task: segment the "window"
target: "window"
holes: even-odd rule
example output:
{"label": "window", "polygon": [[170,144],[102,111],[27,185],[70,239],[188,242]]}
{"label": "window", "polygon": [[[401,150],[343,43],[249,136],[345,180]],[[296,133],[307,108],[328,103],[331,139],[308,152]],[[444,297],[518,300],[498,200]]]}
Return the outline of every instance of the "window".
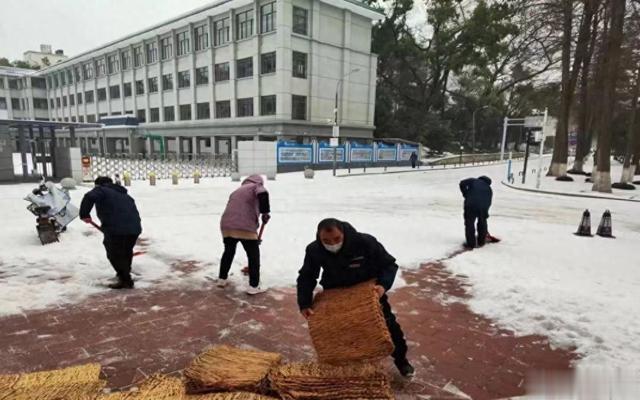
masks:
{"label": "window", "polygon": [[208,84],[209,80],[208,73],[208,67],[204,66],[206,67],[197,68],[195,72],[196,72],[196,85],[199,85]]}
{"label": "window", "polygon": [[[54,100],[52,97],[50,100],[50,108],[55,108]],[[0,102],[4,100],[5,108],[6,106],[6,99],[4,98],[0,98]],[[0,109],[2,109],[1,106]]]}
{"label": "window", "polygon": [[109,86],[109,95],[110,99],[119,99],[120,97],[120,87],[119,85]]}
{"label": "window", "polygon": [[149,112],[149,116],[150,122],[159,122],[160,119],[159,108],[150,108]]}
{"label": "window", "polygon": [[138,110],[136,115],[137,117],[138,122],[142,122],[142,123],[146,122],[146,110],[142,109],[144,110]]}
{"label": "window", "polygon": [[88,104],[93,103],[94,101],[94,91],[92,90],[85,92],[85,103]]}
{"label": "window", "polygon": [[131,55],[129,51],[123,51],[121,54],[121,62],[122,70],[126,70],[130,68],[131,66]]}
{"label": "window", "polygon": [[83,78],[80,77],[82,77],[81,73],[81,69],[79,66],[75,66],[77,67],[74,67],[74,73],[75,81],[78,82]]}
{"label": "window", "polygon": [[253,35],[253,9],[243,12],[236,14],[236,39],[240,40],[249,37]]}
{"label": "window", "polygon": [[[18,81],[14,79],[10,79],[9,82],[9,88],[12,89],[17,90],[18,88]],[[54,75],[54,78],[56,87],[58,86],[57,79],[57,75]]]}
{"label": "window", "polygon": [[[31,78],[31,86],[35,88],[46,89],[46,82],[44,78]],[[4,78],[0,78],[0,88],[4,88],[3,87]]]}
{"label": "window", "polygon": [[62,103],[63,107],[66,107],[67,105],[67,98],[66,96],[62,96]]}
{"label": "window", "polygon": [[194,35],[195,41],[194,45],[195,47],[195,51],[203,50],[209,47],[209,36],[208,32],[207,25],[202,25],[194,28]]}
{"label": "window", "polygon": [[180,71],[182,72],[178,72],[178,87],[181,88],[189,87],[190,85],[190,71]]}
{"label": "window", "polygon": [[[4,89],[5,85],[4,82],[4,78],[2,77],[0,77],[0,89]],[[50,82],[49,77],[47,77],[47,81]],[[33,79],[35,79],[34,77]]]}
{"label": "window", "polygon": [[[34,108],[37,109],[47,110],[48,108],[48,104],[47,99],[41,98],[34,98],[33,101]],[[4,98],[0,98],[3,100],[0,100],[0,101],[4,100]],[[5,109],[6,107],[6,100],[5,102]],[[1,105],[0,103],[0,108],[2,108]]]}
{"label": "window", "polygon": [[78,120],[80,123],[84,123],[84,116],[80,116],[79,115]]}
{"label": "window", "polygon": [[191,105],[187,104],[188,105],[180,105],[179,108],[180,120],[191,120]]}
{"label": "window", "polygon": [[106,72],[105,61],[103,58],[96,60],[96,76],[99,77],[104,76]]}
{"label": "window", "polygon": [[60,78],[61,86],[65,86],[66,84],[66,75],[64,71],[63,70],[60,74]]}
{"label": "window", "polygon": [[263,74],[274,73],[276,69],[276,52],[272,52],[270,53],[266,53],[261,55],[261,74]]}
{"label": "window", "polygon": [[224,101],[216,101],[215,117],[218,118],[231,118],[230,101],[228,100]]}
{"label": "window", "polygon": [[97,91],[97,95],[98,101],[105,101],[107,97],[106,94],[106,88],[98,88]]}
{"label": "window", "polygon": [[306,120],[306,96],[302,96],[292,95],[292,120]]}
{"label": "window", "polygon": [[132,84],[129,82],[123,84],[124,97],[131,97],[132,95]]}
{"label": "window", "polygon": [[151,77],[153,78],[148,78],[148,85],[147,87],[148,93],[154,93],[158,91],[158,78],[156,77]]}
{"label": "window", "polygon": [[134,66],[137,67],[141,67],[143,62],[143,51],[142,46],[138,46],[133,49],[134,53]]}
{"label": "window", "polygon": [[306,79],[307,69],[307,55],[308,54],[294,51],[293,54],[293,68],[292,73],[294,77]]}
{"label": "window", "polygon": [[251,77],[253,74],[252,61],[252,57],[248,57],[248,58],[237,60],[237,78]]}
{"label": "window", "polygon": [[236,111],[237,117],[244,117],[253,116],[253,98],[244,98],[242,99],[238,99],[237,102],[237,109]]}
{"label": "window", "polygon": [[229,18],[225,18],[214,22],[215,45],[219,46],[229,42],[229,35],[230,31],[229,22]]}
{"label": "window", "polygon": [[71,117],[71,122],[76,122],[76,117],[74,116]]}
{"label": "window", "polygon": [[[6,110],[7,108],[7,102],[5,97],[0,97],[0,109]],[[53,107],[53,101],[52,104],[52,109]]]}
{"label": "window", "polygon": [[95,115],[93,114],[87,116],[87,123],[95,123],[96,121]]}
{"label": "window", "polygon": [[83,103],[83,100],[82,93],[77,93],[76,97],[77,99],[77,104],[79,105]]}
{"label": "window", "polygon": [[229,80],[229,64],[230,63],[226,62],[224,63],[216,64],[215,67],[215,81],[217,82]]}
{"label": "window", "polygon": [[[61,106],[61,102],[59,97],[56,97],[56,107],[60,108]],[[13,98],[12,100],[12,106],[13,104]],[[19,110],[19,106],[18,104],[18,108]],[[15,108],[17,107],[12,107]]]}
{"label": "window", "polygon": [[[19,110],[21,109],[20,104],[20,99],[16,98],[11,98],[12,109],[15,110]],[[58,102],[58,107],[59,105],[59,98],[57,98]]]}
{"label": "window", "polygon": [[157,62],[158,58],[158,53],[157,42],[152,42],[148,43],[145,45],[146,53],[146,63],[148,64]]}
{"label": "window", "polygon": [[112,54],[114,55],[109,55],[107,58],[107,63],[108,73],[111,74],[119,72],[119,63],[118,59],[117,54]]}
{"label": "window", "polygon": [[210,112],[209,105],[208,101],[203,103],[197,103],[196,114],[196,119],[209,119],[210,117]]}
{"label": "window", "polygon": [[72,94],[70,94],[69,97],[69,104],[70,106],[74,106],[75,104],[75,96]]}
{"label": "window", "polygon": [[172,44],[171,37],[167,37],[162,39],[161,40],[161,57],[163,61],[172,57]]}
{"label": "window", "polygon": [[[9,88],[12,89],[18,89],[16,80],[9,80]],[[54,74],[53,77],[54,86],[56,89],[59,85],[58,82],[58,78],[57,74]]]}
{"label": "window", "polygon": [[190,49],[189,31],[185,31],[184,32],[178,33],[177,36],[178,47],[177,50],[177,56],[181,56],[189,53]]}
{"label": "window", "polygon": [[71,70],[66,70],[67,77],[67,81],[70,86],[73,82],[73,74]]}
{"label": "window", "polygon": [[172,106],[165,106],[164,109],[164,121],[174,121],[175,119],[175,108]]}
{"label": "window", "polygon": [[308,34],[307,28],[308,26],[308,11],[302,8],[294,6],[293,9],[293,22],[292,27],[293,33],[304,35]]}
{"label": "window", "polygon": [[124,114],[126,114],[124,115],[134,116],[134,114],[132,110],[125,110]]}
{"label": "window", "polygon": [[173,75],[171,74],[166,74],[162,76],[162,89],[165,90],[169,90],[173,89]]}
{"label": "window", "polygon": [[270,95],[268,96],[263,96],[261,97],[260,106],[260,115],[264,116],[267,115],[275,115],[276,113],[276,96],[274,95]]}
{"label": "window", "polygon": [[135,88],[136,94],[137,95],[145,94],[144,93],[144,81],[142,80],[137,80],[135,84],[136,90]]}
{"label": "window", "polygon": [[275,21],[276,13],[275,2],[273,2],[262,6],[260,10],[261,16],[261,33],[265,33],[270,32],[275,30]]}
{"label": "window", "polygon": [[[83,65],[83,78],[86,80],[93,79],[94,75],[93,74],[93,65],[92,63],[88,63]],[[57,88],[57,79],[54,75],[54,79],[55,85]]]}

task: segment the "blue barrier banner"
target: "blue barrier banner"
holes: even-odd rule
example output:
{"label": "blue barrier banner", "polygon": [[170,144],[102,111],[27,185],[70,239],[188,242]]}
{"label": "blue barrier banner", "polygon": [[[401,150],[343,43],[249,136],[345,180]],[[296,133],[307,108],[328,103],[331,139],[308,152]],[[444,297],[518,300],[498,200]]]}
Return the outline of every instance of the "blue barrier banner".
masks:
{"label": "blue barrier banner", "polygon": [[415,152],[417,156],[418,154],[418,148],[419,147],[402,145],[399,150],[398,159],[400,161],[406,161],[410,160],[410,158],[411,154]]}
{"label": "blue barrier banner", "polygon": [[277,151],[278,163],[305,163],[310,164],[313,160],[313,145],[304,145],[289,143],[285,143],[279,142],[277,147]]}
{"label": "blue barrier banner", "polygon": [[366,147],[351,147],[350,152],[350,162],[372,162],[373,158],[373,146],[368,146]]}
{"label": "blue barrier banner", "polygon": [[386,145],[382,143],[378,143],[377,147],[377,161],[396,161],[397,153],[397,147],[394,145]]}
{"label": "blue barrier banner", "polygon": [[[321,144],[319,148],[319,153],[318,160],[320,163],[325,162],[333,162],[334,151],[334,147],[331,147]],[[345,146],[337,146],[335,152],[336,150],[336,157],[338,162],[345,162]]]}

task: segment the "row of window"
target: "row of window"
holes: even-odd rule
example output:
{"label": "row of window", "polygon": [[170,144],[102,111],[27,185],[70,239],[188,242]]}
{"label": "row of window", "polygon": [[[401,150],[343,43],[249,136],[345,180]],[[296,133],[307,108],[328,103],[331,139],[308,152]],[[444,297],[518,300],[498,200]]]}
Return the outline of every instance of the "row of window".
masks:
{"label": "row of window", "polygon": [[[23,98],[11,98],[11,104],[13,110],[29,110],[29,103]],[[48,106],[47,99],[41,98],[33,98],[33,105],[34,109],[44,110],[48,110]],[[7,110],[7,99],[4,97],[0,97],[0,110]]]}
{"label": "row of window", "polygon": [[[190,53],[192,49],[192,39],[189,31],[185,30],[176,34],[175,38],[169,37],[160,38],[159,44],[156,40],[133,47],[133,56],[128,49],[82,65],[48,76],[49,87],[55,88],[83,80],[87,80],[128,69],[141,67],[145,64],[156,63],[159,59],[165,60],[173,57],[174,49],[178,57]],[[252,9],[235,14],[235,39],[240,40],[253,36],[254,32],[254,10]],[[276,24],[276,10],[275,3],[270,3],[260,7],[260,33],[267,33],[275,30]],[[228,43],[230,39],[230,23],[228,17],[214,21],[213,27],[214,45],[218,46]],[[294,6],[293,13],[292,29],[295,34],[308,35],[308,10]],[[193,31],[193,51],[202,51],[210,46],[208,24],[196,26]]]}
{"label": "row of window", "polygon": [[[27,87],[27,83],[21,79],[8,79],[8,88],[15,90],[21,90]],[[46,83],[45,78],[32,77],[24,79],[31,79],[31,86],[34,88],[46,89]],[[5,89],[5,81],[3,77],[0,77],[0,89]]]}
{"label": "row of window", "polygon": [[[307,54],[293,51],[293,67],[292,76],[300,78],[306,78],[307,64]],[[236,61],[236,73],[238,78],[253,77],[253,57],[244,58]],[[261,74],[273,73],[276,69],[276,52],[261,54]],[[216,82],[229,80],[229,62],[214,65],[214,78]],[[207,66],[195,69],[195,85],[209,84],[209,71]],[[178,88],[187,88],[191,86],[191,75],[189,70],[177,72]],[[164,74],[161,81],[162,90],[170,90],[174,89],[173,74]],[[147,78],[147,93],[154,93],[160,91],[158,77]],[[109,86],[109,99],[117,99],[121,98],[120,85]],[[135,85],[135,95],[141,95],[145,93],[145,85],[144,80],[136,80]],[[51,98],[51,108],[58,107],[67,107],[67,96],[62,96],[62,102],[60,97],[56,98],[55,105]],[[132,97],[132,84],[128,82],[122,84],[124,97]],[[97,93],[98,101],[107,101],[106,88],[98,88]],[[85,102],[94,103],[93,90],[85,91]],[[74,95],[69,95],[69,105],[75,105]],[[82,93],[77,93],[78,104],[82,104]]]}
{"label": "row of window", "polygon": [[[292,95],[292,108],[291,112],[293,120],[306,120],[307,100],[307,96]],[[254,116],[254,98],[243,98],[236,100],[236,117],[249,117]],[[260,96],[260,116],[268,116],[276,114],[276,95]],[[216,119],[231,118],[231,104],[230,100],[216,101],[214,111]],[[211,118],[209,102],[196,103],[195,114],[195,119],[200,120]],[[191,104],[178,105],[178,121],[193,120]],[[167,106],[163,108],[164,114],[164,122],[176,121],[175,106]],[[158,107],[149,109],[148,122],[160,122],[160,111]],[[143,109],[137,110],[136,115],[140,122],[147,122],[147,111]],[[95,122],[95,115],[87,115],[87,122]],[[112,112],[111,115],[120,115],[120,112]],[[84,117],[80,116],[79,121],[84,123]],[[108,116],[104,112],[98,116],[100,117]],[[68,121],[67,116],[63,119],[59,118],[60,121]],[[133,111],[127,111],[126,114],[133,114]],[[71,117],[71,121],[75,122],[75,117]]]}

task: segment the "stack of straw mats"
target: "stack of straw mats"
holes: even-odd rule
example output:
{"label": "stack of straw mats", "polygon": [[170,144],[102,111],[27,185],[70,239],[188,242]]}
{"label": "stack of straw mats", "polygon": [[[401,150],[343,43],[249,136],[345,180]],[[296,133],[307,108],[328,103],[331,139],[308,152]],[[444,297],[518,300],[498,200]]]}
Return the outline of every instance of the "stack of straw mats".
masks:
{"label": "stack of straw mats", "polygon": [[295,363],[282,366],[269,375],[274,388],[283,399],[330,400],[366,399],[371,400],[393,399],[388,376],[382,372],[379,366],[367,364],[356,364],[349,366],[335,366],[312,363]]}
{"label": "stack of straw mats", "polygon": [[94,400],[99,397],[106,382],[100,379],[100,364],[87,364],[58,370],[46,371],[14,375],[6,375],[0,376],[0,400]]}
{"label": "stack of straw mats", "polygon": [[227,346],[215,346],[201,354],[185,369],[184,374],[187,379],[187,392],[192,393],[199,393],[217,391],[247,391],[261,393],[266,393],[269,388],[267,377],[268,373],[281,362],[282,358],[281,354],[241,349]]}
{"label": "stack of straw mats", "polygon": [[314,313],[309,320],[309,326],[311,338],[320,362],[338,365],[344,365],[354,362],[371,361],[383,358],[391,354],[393,350],[393,344],[385,322],[378,296],[374,289],[375,281],[370,281],[351,287],[325,290],[315,297],[313,307]]}

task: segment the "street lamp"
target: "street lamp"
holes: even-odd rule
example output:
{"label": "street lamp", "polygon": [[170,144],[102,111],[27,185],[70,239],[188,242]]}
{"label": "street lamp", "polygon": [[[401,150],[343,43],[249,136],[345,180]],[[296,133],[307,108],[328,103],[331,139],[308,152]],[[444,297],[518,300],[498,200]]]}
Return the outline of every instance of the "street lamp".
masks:
{"label": "street lamp", "polygon": [[[332,137],[339,137],[338,109],[338,99],[340,86],[345,78],[349,75],[356,72],[360,71],[360,68],[355,68],[343,75],[338,81],[336,85],[335,97],[334,114],[333,128]],[[337,162],[337,148],[338,147],[334,146],[333,159],[333,176],[337,175],[336,174]]]}
{"label": "street lamp", "polygon": [[475,109],[472,114],[472,153],[473,157],[472,158],[472,162],[475,163],[475,153],[476,145],[475,138],[476,130],[476,126],[475,122],[476,112],[490,107],[486,105]]}

